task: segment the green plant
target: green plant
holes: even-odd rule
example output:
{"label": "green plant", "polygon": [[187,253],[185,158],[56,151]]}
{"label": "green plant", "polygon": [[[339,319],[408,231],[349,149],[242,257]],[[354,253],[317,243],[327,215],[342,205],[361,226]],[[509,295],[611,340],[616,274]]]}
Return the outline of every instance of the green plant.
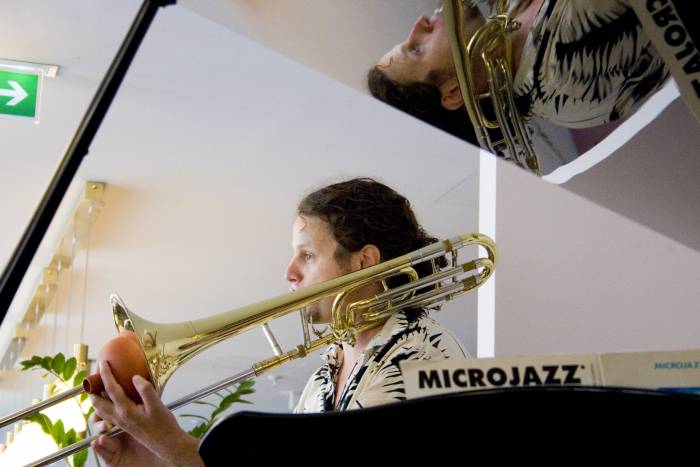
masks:
{"label": "green plant", "polygon": [[[80,385],[87,374],[86,370],[77,371],[77,360],[73,357],[66,359],[62,352],[53,356],[34,356],[30,359],[20,362],[23,371],[30,370],[43,370],[47,372],[42,377],[52,376],[56,378],[49,383],[49,392],[52,394],[63,387],[71,388]],[[66,432],[63,420],[52,421],[48,416],[42,413],[32,415],[26,419],[40,425],[43,431],[51,436],[58,446],[61,449],[81,440],[85,439],[86,434],[77,432],[72,428]],[[65,459],[72,467],[83,467],[87,460],[89,452],[85,449]],[[75,401],[86,422],[93,410],[92,406],[85,409],[81,403],[87,399],[88,395],[84,393],[79,396],[79,402]],[[86,432],[89,434],[89,427]]]}
{"label": "green plant", "polygon": [[206,401],[194,401],[195,404],[212,406],[214,409],[208,418],[200,415],[190,414],[183,414],[182,417],[189,417],[203,420],[199,424],[187,432],[197,438],[201,438],[209,431],[216,421],[218,416],[230,407],[233,403],[252,403],[241,398],[242,396],[254,393],[256,389],[253,389],[255,382],[254,380],[244,380],[237,385],[235,391],[224,389],[227,394],[223,394],[219,392],[215,393],[220,399],[218,404]]}

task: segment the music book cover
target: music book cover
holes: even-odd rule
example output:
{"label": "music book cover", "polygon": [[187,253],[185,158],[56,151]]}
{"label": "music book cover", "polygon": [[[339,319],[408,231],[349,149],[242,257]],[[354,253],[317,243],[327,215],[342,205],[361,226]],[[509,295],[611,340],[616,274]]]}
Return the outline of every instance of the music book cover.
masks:
{"label": "music book cover", "polygon": [[407,398],[412,398],[470,390],[478,390],[498,388],[555,385],[630,387],[696,394],[700,395],[700,350],[680,351],[629,352],[617,353],[557,355],[517,357],[448,359],[435,361],[407,361],[400,364],[404,377]]}

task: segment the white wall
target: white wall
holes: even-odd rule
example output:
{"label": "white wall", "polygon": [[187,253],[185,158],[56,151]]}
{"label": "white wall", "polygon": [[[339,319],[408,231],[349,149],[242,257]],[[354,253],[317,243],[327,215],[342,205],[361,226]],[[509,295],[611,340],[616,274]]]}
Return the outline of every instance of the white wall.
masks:
{"label": "white wall", "polygon": [[[643,350],[668,350],[700,348],[700,253],[557,186],[546,184],[506,164],[498,164],[497,233],[500,256],[496,305],[496,352],[497,356]],[[660,179],[657,183],[672,187],[673,179]]]}
{"label": "white wall", "polygon": [[700,172],[700,126],[685,104],[678,98],[654,121],[613,155],[584,173],[575,177],[563,185],[567,189],[698,251],[700,251]]}

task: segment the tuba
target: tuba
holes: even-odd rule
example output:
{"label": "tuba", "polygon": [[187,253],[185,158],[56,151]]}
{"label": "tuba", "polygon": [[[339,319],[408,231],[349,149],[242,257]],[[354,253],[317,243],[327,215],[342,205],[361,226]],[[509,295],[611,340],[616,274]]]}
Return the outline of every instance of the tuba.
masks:
{"label": "tuba", "polygon": [[[334,342],[347,342],[353,344],[358,333],[381,325],[394,313],[402,309],[415,307],[438,309],[444,302],[476,289],[490,277],[495,268],[496,254],[494,242],[485,235],[473,233],[463,235],[429,245],[403,256],[318,284],[307,287],[254,304],[202,319],[177,323],[157,323],[146,320],[127,308],[120,297],[112,294],[111,301],[113,317],[117,331],[134,331],[147,364],[151,381],[158,392],[162,392],[167,381],[180,366],[205,349],[228,338],[256,327],[262,327],[274,353],[273,357],[254,364],[249,369],[168,404],[169,409],[173,410],[243,380],[255,377],[286,362],[303,357]],[[268,326],[269,322],[293,312],[300,314],[303,342],[287,352],[283,351]],[[80,394],[84,388],[77,387],[0,419],[0,427],[27,417],[57,403]],[[318,332],[303,309],[311,304],[329,298],[333,299],[331,324],[324,330]],[[47,465],[88,447],[97,435],[56,452],[29,465],[36,466]],[[486,255],[466,262],[460,262],[458,255],[460,248],[477,245],[485,250]],[[351,301],[352,292],[372,284],[380,284],[381,292],[367,299]],[[415,266],[428,261],[433,273],[421,278],[415,270]],[[447,266],[439,267],[436,260],[445,257],[449,260]],[[390,286],[394,279],[404,277],[402,285]],[[114,427],[106,435],[114,436],[120,433],[121,429]]]}
{"label": "tuba", "polygon": [[[443,0],[443,17],[452,52],[456,73],[466,109],[481,147],[512,161],[540,177],[539,161],[532,144],[528,130],[514,103],[511,66],[511,33],[521,27],[519,22],[509,17],[506,12],[506,0],[496,0],[495,9],[496,14],[488,18],[486,24],[479,28],[472,37],[467,37],[464,27],[465,23],[465,0]],[[489,91],[481,94],[475,87],[474,78],[474,64],[482,64],[486,72]],[[484,101],[492,106],[492,112],[484,109]],[[494,133],[501,137],[494,137]]]}

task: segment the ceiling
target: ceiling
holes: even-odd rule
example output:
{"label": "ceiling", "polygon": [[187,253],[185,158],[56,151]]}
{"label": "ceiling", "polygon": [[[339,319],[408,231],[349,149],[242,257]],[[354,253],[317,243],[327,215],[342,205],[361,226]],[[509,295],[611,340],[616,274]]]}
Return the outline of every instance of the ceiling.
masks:
{"label": "ceiling", "polygon": [[[697,156],[700,139],[697,121],[679,99],[674,89],[666,89],[647,101],[645,106],[607,137],[607,132],[584,131],[580,136],[600,143],[577,159],[545,178],[600,205],[692,248],[700,251],[700,215],[700,183],[700,160]],[[243,1],[225,0],[181,0],[181,5],[232,30],[251,38],[366,94],[364,72],[392,45],[403,40],[418,15],[429,14],[440,2],[436,0],[413,0],[409,2],[397,0],[300,0],[293,2],[270,0]],[[550,129],[550,139],[559,133]]]}

